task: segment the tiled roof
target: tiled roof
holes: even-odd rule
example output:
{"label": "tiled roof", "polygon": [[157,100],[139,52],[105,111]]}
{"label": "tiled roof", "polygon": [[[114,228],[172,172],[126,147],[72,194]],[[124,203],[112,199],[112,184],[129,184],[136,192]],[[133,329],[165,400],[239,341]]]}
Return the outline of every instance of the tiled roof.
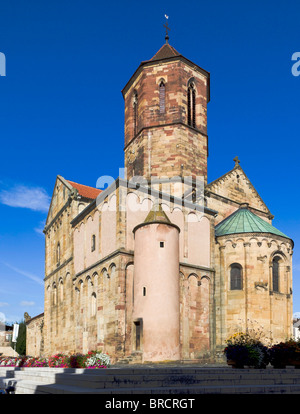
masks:
{"label": "tiled roof", "polygon": [[176,56],[180,56],[180,55],[172,46],[168,44],[164,44],[152,58],[152,59],[149,60],[152,61],[168,58]]}
{"label": "tiled roof", "polygon": [[287,238],[289,237],[261,218],[253,213],[247,208],[240,208],[221,222],[215,227],[215,235],[218,236],[241,233],[269,233]]}
{"label": "tiled roof", "polygon": [[92,199],[96,199],[98,195],[102,192],[102,190],[87,186],[80,184],[67,180],[66,180],[72,187],[78,190],[79,195],[80,195],[85,198]]}

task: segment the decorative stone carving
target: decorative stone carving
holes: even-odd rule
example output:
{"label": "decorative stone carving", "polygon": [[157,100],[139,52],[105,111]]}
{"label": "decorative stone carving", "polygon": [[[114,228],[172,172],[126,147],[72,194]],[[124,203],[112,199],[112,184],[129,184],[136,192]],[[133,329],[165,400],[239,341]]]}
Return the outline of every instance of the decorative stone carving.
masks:
{"label": "decorative stone carving", "polygon": [[264,263],[265,263],[267,259],[267,255],[263,255],[265,256],[258,256],[257,259],[258,260]]}
{"label": "decorative stone carving", "polygon": [[266,290],[267,290],[268,282],[255,282],[254,284],[256,289],[261,289],[259,288]]}
{"label": "decorative stone carving", "polygon": [[24,316],[25,323],[29,322],[31,320],[31,316],[26,312],[25,311]]}

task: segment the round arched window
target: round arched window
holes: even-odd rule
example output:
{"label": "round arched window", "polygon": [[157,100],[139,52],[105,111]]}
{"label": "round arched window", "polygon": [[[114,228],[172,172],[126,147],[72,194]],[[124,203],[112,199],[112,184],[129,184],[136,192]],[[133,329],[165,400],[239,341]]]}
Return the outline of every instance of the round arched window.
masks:
{"label": "round arched window", "polygon": [[273,291],[275,292],[279,292],[279,280],[280,274],[279,269],[280,257],[276,256],[273,258],[272,265],[272,281]]}
{"label": "round arched window", "polygon": [[235,263],[230,266],[230,289],[233,290],[242,290],[243,288],[242,268],[241,264]]}

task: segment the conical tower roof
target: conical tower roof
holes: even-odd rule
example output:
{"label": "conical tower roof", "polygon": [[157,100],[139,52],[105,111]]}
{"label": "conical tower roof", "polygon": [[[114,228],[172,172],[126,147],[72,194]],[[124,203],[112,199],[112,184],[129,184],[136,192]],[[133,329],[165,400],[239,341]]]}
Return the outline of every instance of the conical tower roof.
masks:
{"label": "conical tower roof", "polygon": [[139,228],[146,225],[158,223],[156,224],[166,224],[174,227],[178,229],[179,233],[180,232],[180,228],[176,225],[170,221],[170,220],[162,208],[161,203],[156,203],[158,204],[154,204],[152,208],[149,212],[145,220],[134,228],[133,231],[134,232]]}
{"label": "conical tower roof", "polygon": [[144,223],[160,222],[164,223],[171,224],[171,222],[164,211],[163,210],[161,204],[154,204],[154,205],[148,214],[145,220],[144,219]]}
{"label": "conical tower roof", "polygon": [[243,233],[268,233],[280,236],[286,238],[290,239],[289,237],[261,218],[252,212],[246,207],[242,207],[236,211],[221,222],[215,227],[215,234],[218,238],[218,236]]}

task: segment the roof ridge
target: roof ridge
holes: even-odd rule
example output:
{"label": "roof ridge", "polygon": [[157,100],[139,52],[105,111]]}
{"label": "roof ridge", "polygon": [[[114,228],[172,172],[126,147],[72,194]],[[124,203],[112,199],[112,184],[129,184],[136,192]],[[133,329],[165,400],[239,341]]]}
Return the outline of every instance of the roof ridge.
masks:
{"label": "roof ridge", "polygon": [[95,188],[97,187],[87,186],[89,185],[79,183],[74,181],[68,180],[66,178],[66,181],[70,183],[71,185],[71,183],[86,187],[96,189],[100,191],[102,190]]}
{"label": "roof ridge", "polygon": [[[248,209],[245,211],[245,215],[248,221],[249,225],[251,227],[252,231],[255,227],[254,228],[255,223],[254,219],[250,211]],[[247,214],[248,213],[250,214]]]}

